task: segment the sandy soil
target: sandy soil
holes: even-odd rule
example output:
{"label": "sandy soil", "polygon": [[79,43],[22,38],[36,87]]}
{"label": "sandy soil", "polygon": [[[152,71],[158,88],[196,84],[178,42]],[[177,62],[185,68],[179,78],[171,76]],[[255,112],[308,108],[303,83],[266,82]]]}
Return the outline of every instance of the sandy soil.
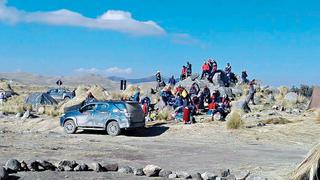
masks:
{"label": "sandy soil", "polygon": [[[83,132],[73,135],[66,135],[59,126],[58,119],[43,117],[22,121],[13,117],[5,117],[0,119],[0,165],[4,165],[9,158],[15,158],[29,162],[33,160],[47,160],[51,162],[56,162],[66,159],[89,164],[93,162],[110,163],[118,163],[122,165],[130,165],[134,167],[142,167],[148,164],[155,164],[167,169],[175,171],[202,172],[210,172],[222,168],[228,168],[237,174],[248,171],[256,175],[273,179],[287,179],[288,174],[298,162],[300,162],[309,150],[320,141],[320,125],[315,123],[311,116],[295,116],[290,119],[293,123],[282,125],[270,125],[248,129],[232,130],[227,130],[224,122],[199,123],[194,125],[168,124],[156,125],[145,130],[126,132],[122,135],[117,137],[110,137],[103,132],[95,131]],[[50,177],[58,179],[90,179],[132,179],[137,177],[106,173],[65,173],[46,172],[42,173],[21,173],[17,175],[25,179],[46,179]]]}

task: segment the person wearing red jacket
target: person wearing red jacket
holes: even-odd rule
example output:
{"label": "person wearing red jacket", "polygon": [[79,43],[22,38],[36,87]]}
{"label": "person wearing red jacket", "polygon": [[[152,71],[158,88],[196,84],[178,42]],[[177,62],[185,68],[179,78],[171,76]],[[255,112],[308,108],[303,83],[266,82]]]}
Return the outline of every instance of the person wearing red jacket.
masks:
{"label": "person wearing red jacket", "polygon": [[208,76],[210,69],[210,67],[208,63],[206,62],[205,61],[202,67],[202,72],[201,79],[202,79],[206,76]]}
{"label": "person wearing red jacket", "polygon": [[183,66],[181,72],[180,80],[181,79],[182,80],[186,79],[188,71],[187,67],[185,66]]}

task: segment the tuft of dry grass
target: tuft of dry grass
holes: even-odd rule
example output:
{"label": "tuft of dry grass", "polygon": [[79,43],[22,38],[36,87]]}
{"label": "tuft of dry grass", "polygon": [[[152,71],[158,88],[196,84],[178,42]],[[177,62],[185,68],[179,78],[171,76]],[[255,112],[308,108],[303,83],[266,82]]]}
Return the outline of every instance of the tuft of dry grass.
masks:
{"label": "tuft of dry grass", "polygon": [[238,129],[242,127],[243,127],[244,123],[241,118],[241,115],[239,111],[232,111],[226,118],[227,122],[226,127],[227,125],[227,129]]}
{"label": "tuft of dry grass", "polygon": [[165,120],[167,121],[172,120],[172,111],[171,111],[167,108],[163,108],[165,109],[160,110],[157,115],[156,118],[158,120]]}
{"label": "tuft of dry grass", "polygon": [[317,180],[320,178],[318,173],[320,170],[320,144],[319,144],[313,148],[309,153],[305,159],[299,165],[293,172],[290,176],[291,176],[290,180],[299,180],[304,179]]}
{"label": "tuft of dry grass", "polygon": [[61,115],[61,112],[60,112],[58,107],[56,106],[45,106],[45,109],[44,114],[48,115],[49,116],[56,117]]}
{"label": "tuft of dry grass", "polygon": [[279,93],[275,96],[276,101],[280,102],[281,100],[282,102],[284,98],[289,91],[289,88],[284,86],[282,86],[278,88]]}

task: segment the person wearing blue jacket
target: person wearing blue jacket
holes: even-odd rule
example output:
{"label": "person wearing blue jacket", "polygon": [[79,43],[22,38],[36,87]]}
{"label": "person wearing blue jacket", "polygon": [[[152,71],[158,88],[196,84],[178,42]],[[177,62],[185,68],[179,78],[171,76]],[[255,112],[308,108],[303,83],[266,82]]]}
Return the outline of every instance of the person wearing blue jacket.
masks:
{"label": "person wearing blue jacket", "polygon": [[173,76],[169,79],[168,83],[169,85],[174,87],[176,85],[176,81],[174,76]]}

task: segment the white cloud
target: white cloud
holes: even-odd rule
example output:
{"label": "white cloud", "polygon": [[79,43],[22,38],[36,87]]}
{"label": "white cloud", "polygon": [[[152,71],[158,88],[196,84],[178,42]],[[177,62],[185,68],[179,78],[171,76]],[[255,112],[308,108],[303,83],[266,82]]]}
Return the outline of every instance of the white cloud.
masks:
{"label": "white cloud", "polygon": [[139,21],[133,18],[130,12],[123,11],[117,10],[109,10],[100,16],[96,18],[92,18],[86,17],[79,13],[64,9],[53,11],[44,12],[40,11],[36,12],[28,12],[16,9],[15,7],[8,7],[5,0],[0,0],[0,21],[14,24],[19,23],[35,23],[52,25],[71,26],[83,27],[87,28],[107,30],[111,30],[124,33],[135,35],[144,36],[161,35],[166,34],[165,30],[153,21]]}
{"label": "white cloud", "polygon": [[118,75],[129,75],[133,73],[133,72],[132,68],[123,68],[115,67],[111,67],[109,68],[104,69],[90,68],[80,68],[75,70],[75,72],[79,73],[83,73],[98,74],[109,76]]}
{"label": "white cloud", "polygon": [[193,45],[200,46],[201,48],[205,48],[208,46],[200,40],[195,38],[188,34],[184,33],[173,33],[172,36],[172,41],[175,43],[185,45]]}

